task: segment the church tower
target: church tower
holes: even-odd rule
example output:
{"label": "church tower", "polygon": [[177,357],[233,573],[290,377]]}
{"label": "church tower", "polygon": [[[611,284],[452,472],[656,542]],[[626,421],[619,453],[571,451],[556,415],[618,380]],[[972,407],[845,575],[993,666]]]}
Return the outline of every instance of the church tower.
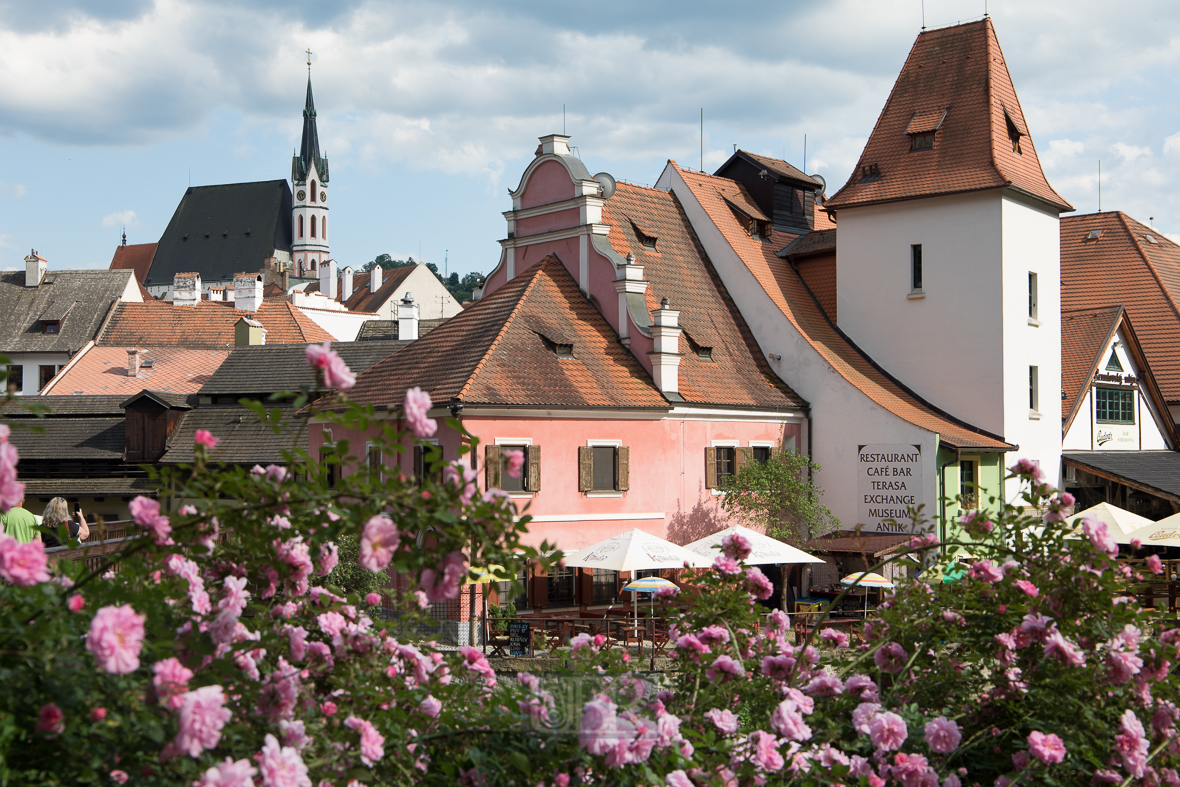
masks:
{"label": "church tower", "polygon": [[292,192],[294,198],[292,212],[292,257],[297,275],[301,277],[317,277],[320,264],[329,260],[328,229],[328,159],[321,156],[316,121],[316,115],[310,78],[310,56],[309,52],[309,71],[305,107],[303,113],[303,128],[300,152],[292,157]]}

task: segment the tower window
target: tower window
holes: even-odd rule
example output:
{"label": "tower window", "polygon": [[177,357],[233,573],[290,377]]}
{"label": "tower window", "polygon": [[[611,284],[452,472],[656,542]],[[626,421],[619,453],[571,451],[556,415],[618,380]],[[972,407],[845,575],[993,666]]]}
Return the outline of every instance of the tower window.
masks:
{"label": "tower window", "polygon": [[911,283],[912,291],[916,292],[923,290],[923,279],[922,244],[915,244],[911,246]]}
{"label": "tower window", "polygon": [[317,200],[317,184],[315,180],[311,180],[310,197],[310,201],[314,204]]}
{"label": "tower window", "polygon": [[304,220],[302,215],[297,217],[297,234],[299,238],[304,238]]}
{"label": "tower window", "polygon": [[326,216],[321,219],[321,236],[323,240],[327,241],[327,218]]}
{"label": "tower window", "polygon": [[1029,366],[1029,410],[1034,413],[1039,413],[1039,367],[1035,366]]}
{"label": "tower window", "polygon": [[1028,317],[1032,320],[1038,319],[1038,280],[1037,273],[1033,272],[1028,272]]}
{"label": "tower window", "polygon": [[310,216],[310,235],[313,239],[317,237],[316,216]]}

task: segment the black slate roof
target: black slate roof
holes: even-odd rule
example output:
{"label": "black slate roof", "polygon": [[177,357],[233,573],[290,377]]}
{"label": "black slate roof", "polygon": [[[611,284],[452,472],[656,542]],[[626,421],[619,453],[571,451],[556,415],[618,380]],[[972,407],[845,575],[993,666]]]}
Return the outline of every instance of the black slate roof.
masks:
{"label": "black slate roof", "polygon": [[[123,293],[134,273],[128,270],[50,270],[37,288],[25,288],[25,273],[21,271],[0,273],[0,352],[75,352],[95,337],[105,318]],[[58,333],[45,334],[42,320],[61,320]]]}
{"label": "black slate roof", "polygon": [[144,285],[170,285],[178,272],[198,272],[204,282],[229,280],[238,272],[254,272],[262,270],[265,259],[274,255],[274,250],[290,251],[292,243],[291,227],[292,195],[286,180],[191,187],[187,189],[159,242]]}
{"label": "black slate roof", "polygon": [[[121,403],[127,398],[121,395],[50,395],[48,396],[23,397],[12,402],[0,405],[0,412],[7,418],[35,418],[40,414],[47,418],[109,415],[122,417],[124,413]],[[25,409],[25,405],[37,405],[47,408],[43,413],[36,413]]]}
{"label": "black slate roof", "polygon": [[1133,487],[1144,488],[1158,492],[1159,496],[1180,502],[1180,452],[1168,451],[1120,451],[1116,452],[1070,452],[1061,454],[1066,463],[1104,477],[1113,477]]}
{"label": "black slate roof", "polygon": [[[316,379],[307,362],[305,352],[306,344],[292,345],[263,345],[236,347],[200,390],[199,395],[232,395],[267,394],[277,391],[297,391],[303,386],[312,386]],[[394,341],[334,342],[331,348],[337,352],[354,373],[358,374],[411,343]]]}
{"label": "black slate roof", "polygon": [[[358,342],[397,340],[399,335],[398,320],[370,320],[363,323],[361,329],[356,338]],[[419,338],[446,322],[446,318],[441,319],[428,319],[419,321]]]}
{"label": "black slate roof", "polygon": [[[246,465],[274,463],[286,464],[281,451],[296,448],[291,430],[298,426],[293,419],[295,412],[292,407],[280,407],[284,424],[288,428],[276,435],[269,426],[262,424],[253,411],[238,406],[218,407],[207,406],[186,413],[169,442],[168,450],[160,460],[160,464],[192,463],[194,459],[194,436],[197,429],[206,429],[220,440],[216,446],[208,451],[208,458],[215,462]],[[298,446],[306,449],[308,443],[306,429],[300,429]]]}
{"label": "black slate roof", "polygon": [[124,417],[121,413],[118,417],[73,417],[49,418],[28,424],[41,430],[40,434],[29,429],[12,429],[10,441],[18,450],[21,460],[64,460],[68,461],[91,460],[123,460],[125,438]]}

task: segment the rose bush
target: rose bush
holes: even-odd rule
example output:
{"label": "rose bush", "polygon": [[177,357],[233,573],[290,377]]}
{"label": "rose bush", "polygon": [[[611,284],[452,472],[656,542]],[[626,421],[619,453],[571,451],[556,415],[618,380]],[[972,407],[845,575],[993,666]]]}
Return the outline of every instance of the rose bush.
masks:
{"label": "rose bush", "polygon": [[[1177,784],[1178,683],[1172,672],[1179,637],[1134,601],[1137,568],[1118,563],[1110,534],[1093,521],[1073,535],[1061,520],[1071,500],[1043,487],[1033,463],[1015,467],[1028,506],[1049,510],[1043,521],[1007,504],[964,517],[954,544],[919,534],[897,558],[918,569],[967,544],[972,569],[954,584],[903,583],[866,625],[866,642],[852,645],[842,632],[813,632],[799,642],[785,613],[762,615],[755,601],[771,592],[762,572],[738,562],[750,549],[741,537],[727,541],[713,571],[685,572],[681,592],[661,592],[656,601],[672,622],[672,671],[648,675],[602,636],[577,635],[542,674],[499,674],[477,648],[446,650],[410,636],[429,601],[454,599],[472,566],[516,565],[523,559],[551,567],[561,554],[520,544],[529,520],[498,494],[480,496],[468,455],[423,482],[371,472],[342,440],[319,462],[294,448],[286,466],[217,469],[206,461],[210,440],[203,437],[193,466],[158,474],[187,504],[172,512],[145,498],[131,505],[139,532],[96,568],[47,559],[42,547],[0,540],[0,783],[311,787],[400,784],[653,785],[838,784],[923,786],[1116,783]],[[361,430],[378,426],[387,455],[403,451],[405,436],[371,410],[335,399],[315,417]],[[353,570],[408,579],[395,620],[374,620],[376,599],[368,582],[334,583],[344,559]],[[404,403],[412,440],[435,434],[428,393],[411,390]],[[326,346],[307,354],[319,376],[348,384],[352,374]],[[0,429],[0,488],[17,485],[18,456]],[[277,414],[257,405],[260,415],[280,431]],[[329,486],[329,467],[349,471]]]}

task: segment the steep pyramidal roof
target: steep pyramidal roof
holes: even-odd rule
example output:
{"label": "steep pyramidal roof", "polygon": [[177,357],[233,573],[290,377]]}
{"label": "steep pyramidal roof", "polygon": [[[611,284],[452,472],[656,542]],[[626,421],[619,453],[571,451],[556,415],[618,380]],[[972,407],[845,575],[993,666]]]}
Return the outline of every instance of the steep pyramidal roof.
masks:
{"label": "steep pyramidal roof", "polygon": [[292,172],[292,181],[298,183],[305,183],[313,165],[324,183],[328,183],[329,177],[327,159],[322,157],[320,151],[311,81],[309,74],[303,119],[304,118],[300,153],[293,157]]}
{"label": "steep pyramidal roof", "polygon": [[[825,205],[834,209],[859,205],[1002,187],[1012,188],[1063,212],[1074,208],[1057,194],[1045,178],[991,20],[985,20],[920,33],[911,51],[850,179]],[[912,135],[934,133],[933,148],[911,150]]]}

